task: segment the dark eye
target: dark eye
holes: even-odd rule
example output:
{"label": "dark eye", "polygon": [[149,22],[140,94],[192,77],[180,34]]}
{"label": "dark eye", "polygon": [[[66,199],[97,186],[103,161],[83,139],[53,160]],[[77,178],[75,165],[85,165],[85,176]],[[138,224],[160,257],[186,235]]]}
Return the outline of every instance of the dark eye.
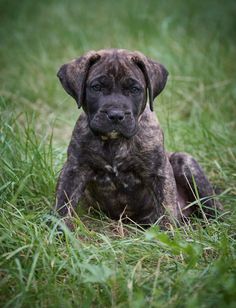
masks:
{"label": "dark eye", "polygon": [[138,87],[134,86],[130,88],[130,92],[133,94],[137,94],[140,93],[141,89]]}
{"label": "dark eye", "polygon": [[91,88],[92,90],[96,92],[100,92],[102,90],[102,86],[99,84],[94,84],[96,85],[92,85]]}

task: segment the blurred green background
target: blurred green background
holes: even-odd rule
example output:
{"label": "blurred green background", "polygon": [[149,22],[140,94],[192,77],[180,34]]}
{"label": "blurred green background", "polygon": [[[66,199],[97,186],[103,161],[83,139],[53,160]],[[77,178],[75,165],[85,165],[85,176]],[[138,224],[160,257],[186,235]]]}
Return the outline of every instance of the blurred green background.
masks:
{"label": "blurred green background", "polygon": [[[56,77],[56,73],[60,65],[71,59],[79,56],[87,50],[114,47],[138,50],[166,65],[170,73],[170,81],[166,90],[164,102],[160,104],[165,110],[169,109],[171,121],[175,119],[174,113],[188,122],[192,114],[208,111],[213,114],[215,123],[223,121],[231,122],[235,113],[235,106],[232,102],[236,95],[236,89],[231,87],[235,80],[235,35],[236,22],[234,1],[216,1],[212,0],[202,1],[156,1],[152,0],[144,1],[135,0],[107,1],[51,1],[1,1],[1,27],[0,31],[1,39],[1,95],[10,100],[12,108],[16,111],[32,109],[44,117],[62,113],[68,119],[76,113],[75,104],[62,92]],[[216,107],[219,112],[215,113]]]}
{"label": "blurred green background", "polygon": [[[114,307],[142,307],[147,304],[154,307],[234,307],[236,302],[235,259],[235,221],[236,133],[236,0],[185,1],[181,0],[122,0],[118,1],[68,0],[21,0],[0,0],[0,199],[1,203],[0,230],[1,249],[0,268],[0,305],[7,307],[75,307],[79,306]],[[56,179],[63,163],[73,127],[79,112],[73,99],[66,94],[57,80],[56,73],[61,65],[91,49],[101,49],[111,47],[137,50],[165,65],[170,74],[167,86],[155,103],[155,109],[165,133],[166,149],[173,151],[185,151],[191,153],[200,161],[213,183],[224,192],[220,198],[230,215],[203,228],[200,221],[195,222],[195,229],[186,226],[182,229],[173,231],[170,239],[157,230],[152,235],[127,229],[124,237],[111,222],[104,217],[93,223],[84,225],[78,218],[76,233],[66,235],[66,243],[57,239],[55,231],[46,229],[42,218],[52,209]],[[90,228],[98,232],[93,233]]]}

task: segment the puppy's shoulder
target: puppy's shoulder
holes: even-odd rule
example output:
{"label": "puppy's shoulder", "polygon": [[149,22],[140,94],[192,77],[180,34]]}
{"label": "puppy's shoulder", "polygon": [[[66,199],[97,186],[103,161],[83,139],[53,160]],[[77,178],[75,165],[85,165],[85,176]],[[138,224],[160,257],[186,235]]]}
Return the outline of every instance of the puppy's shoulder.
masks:
{"label": "puppy's shoulder", "polygon": [[143,142],[148,143],[148,142],[156,144],[162,144],[163,142],[163,132],[161,128],[158,120],[156,114],[149,109],[148,105],[145,110],[141,116],[139,120],[139,125],[140,127],[138,135],[143,141]]}
{"label": "puppy's shoulder", "polygon": [[88,118],[86,114],[83,112],[82,112],[77,120],[73,131],[72,136],[77,137],[82,137],[87,135],[90,131],[88,122]]}
{"label": "puppy's shoulder", "polygon": [[91,130],[90,132],[87,116],[84,112],[82,112],[77,120],[73,130],[72,135],[68,149],[68,154],[75,151],[78,152],[78,151],[81,147],[81,145],[85,142],[89,142],[90,139],[91,141]]}

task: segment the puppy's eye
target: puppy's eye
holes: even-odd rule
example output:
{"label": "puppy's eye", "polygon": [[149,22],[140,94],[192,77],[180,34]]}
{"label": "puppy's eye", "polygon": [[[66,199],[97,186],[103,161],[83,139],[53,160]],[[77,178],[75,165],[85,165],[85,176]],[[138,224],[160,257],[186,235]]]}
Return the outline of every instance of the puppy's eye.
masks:
{"label": "puppy's eye", "polygon": [[137,94],[140,93],[141,89],[138,87],[134,86],[130,88],[130,92],[133,94]]}
{"label": "puppy's eye", "polygon": [[94,84],[96,85],[92,85],[91,88],[92,90],[96,92],[100,92],[102,90],[102,86],[99,84]]}

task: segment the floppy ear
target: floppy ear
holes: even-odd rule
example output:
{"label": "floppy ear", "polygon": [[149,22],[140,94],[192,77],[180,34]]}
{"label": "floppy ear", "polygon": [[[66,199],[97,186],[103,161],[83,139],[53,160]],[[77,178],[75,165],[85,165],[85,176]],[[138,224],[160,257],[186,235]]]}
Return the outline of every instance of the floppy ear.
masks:
{"label": "floppy ear", "polygon": [[73,97],[76,101],[79,109],[83,103],[85,86],[90,66],[91,67],[101,56],[94,51],[90,51],[83,56],[70,62],[66,64],[62,65],[57,74],[58,78],[59,78],[62,85],[67,93]]}
{"label": "floppy ear", "polygon": [[168,72],[164,66],[146,57],[142,54],[138,52],[135,52],[133,58],[132,56],[132,60],[136,63],[143,73],[145,78],[149,94],[149,102],[151,111],[153,111],[153,101],[155,97],[159,95],[164,88],[167,81],[168,73]]}

